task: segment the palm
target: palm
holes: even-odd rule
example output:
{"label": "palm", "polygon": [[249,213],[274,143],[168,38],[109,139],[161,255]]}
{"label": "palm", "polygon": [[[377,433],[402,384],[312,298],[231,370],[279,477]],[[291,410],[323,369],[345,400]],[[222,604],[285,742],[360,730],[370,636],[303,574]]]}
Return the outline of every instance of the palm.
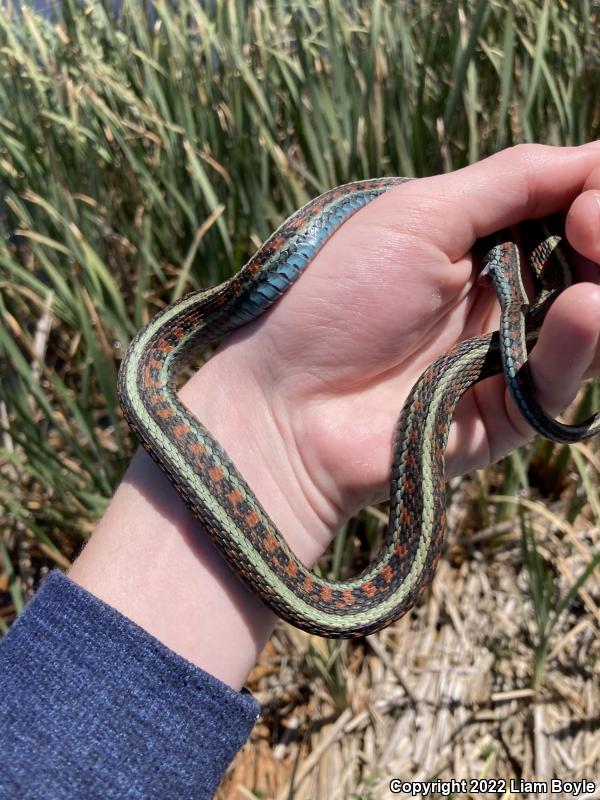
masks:
{"label": "palm", "polygon": [[[304,457],[328,472],[350,506],[384,495],[388,481],[393,426],[408,392],[428,365],[457,341],[489,330],[488,320],[494,311],[495,297],[490,289],[478,285],[469,252],[454,261],[424,233],[417,236],[397,225],[381,224],[385,196],[349,221],[316,258],[298,284],[277,303],[265,324],[258,322],[260,343],[252,337],[253,358],[260,358],[260,369],[289,407],[297,410],[293,416],[297,440],[311,450]],[[452,472],[464,471],[485,460],[494,442],[488,442],[475,402],[461,404],[456,431],[469,425],[469,449],[457,448],[458,438],[454,435],[447,455]],[[471,436],[474,426],[479,435]]]}
{"label": "palm", "polygon": [[[425,368],[459,341],[497,328],[498,313],[494,292],[484,283],[478,282],[470,251],[477,234],[477,209],[455,186],[440,192],[441,183],[453,181],[457,174],[408,183],[391,190],[350,219],[326,245],[293,288],[267,314],[232,337],[228,344],[246,349],[242,356],[259,379],[274,408],[272,412],[280,430],[285,427],[309,478],[343,515],[368,501],[384,497],[388,486],[394,425],[408,393]],[[499,376],[476,386],[459,404],[447,451],[447,473],[458,474],[496,459],[525,440],[527,429],[505,403],[504,380]],[[506,221],[506,196],[488,193],[486,212]]]}

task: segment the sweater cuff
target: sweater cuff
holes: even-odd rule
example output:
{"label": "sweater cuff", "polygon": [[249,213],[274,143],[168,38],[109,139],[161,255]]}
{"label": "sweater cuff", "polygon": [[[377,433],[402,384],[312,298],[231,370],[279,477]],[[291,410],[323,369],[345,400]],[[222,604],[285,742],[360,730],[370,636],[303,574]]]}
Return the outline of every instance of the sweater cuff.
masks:
{"label": "sweater cuff", "polygon": [[0,786],[9,787],[23,798],[158,798],[162,800],[212,797],[228,764],[249,735],[258,715],[259,705],[245,690],[239,693],[166,647],[149,633],[60,572],[55,570],[44,580],[37,594],[0,644],[0,748],[3,754]]}

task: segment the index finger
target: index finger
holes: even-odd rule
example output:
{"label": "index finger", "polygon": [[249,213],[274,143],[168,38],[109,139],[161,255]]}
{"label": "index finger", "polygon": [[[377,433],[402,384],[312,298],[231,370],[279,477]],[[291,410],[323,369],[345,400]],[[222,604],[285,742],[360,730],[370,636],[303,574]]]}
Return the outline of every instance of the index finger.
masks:
{"label": "index finger", "polygon": [[[377,211],[379,222],[382,214],[394,213],[396,202],[402,202],[402,226],[423,233],[453,260],[460,258],[472,247],[476,239],[527,219],[538,218],[568,208],[584,187],[592,171],[600,166],[600,140],[577,147],[558,147],[536,144],[517,145],[457,171],[409,182],[387,193],[389,205],[385,210],[381,200]],[[398,225],[397,216],[393,224]]]}

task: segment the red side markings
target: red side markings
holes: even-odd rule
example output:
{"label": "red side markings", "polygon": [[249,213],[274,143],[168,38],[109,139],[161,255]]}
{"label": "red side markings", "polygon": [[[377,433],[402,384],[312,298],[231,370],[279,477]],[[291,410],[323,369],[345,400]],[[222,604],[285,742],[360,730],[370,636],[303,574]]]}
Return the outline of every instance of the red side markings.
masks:
{"label": "red side markings", "polygon": [[150,361],[144,368],[143,374],[143,378],[144,386],[147,388],[157,389],[162,387],[159,378],[153,378],[152,373],[152,369],[155,368],[154,363],[158,364],[158,368],[160,368],[159,362],[154,362]]}
{"label": "red side markings", "polygon": [[188,425],[182,423],[172,427],[172,431],[177,439],[179,440],[183,439],[186,434],[189,430]]}
{"label": "red side markings", "polygon": [[250,512],[252,513],[247,514],[244,518],[245,523],[251,528],[255,528],[258,523],[260,519],[259,514],[255,511]]}
{"label": "red side markings", "polygon": [[210,478],[214,483],[218,483],[224,479],[224,474],[222,469],[220,465],[217,465],[213,468],[208,470],[208,474]]}
{"label": "red side markings", "polygon": [[244,500],[243,496],[241,492],[237,489],[236,489],[229,493],[228,498],[231,505],[235,507]]}
{"label": "red side markings", "polygon": [[289,560],[285,567],[285,571],[288,576],[292,578],[296,576],[298,569],[296,562]]}

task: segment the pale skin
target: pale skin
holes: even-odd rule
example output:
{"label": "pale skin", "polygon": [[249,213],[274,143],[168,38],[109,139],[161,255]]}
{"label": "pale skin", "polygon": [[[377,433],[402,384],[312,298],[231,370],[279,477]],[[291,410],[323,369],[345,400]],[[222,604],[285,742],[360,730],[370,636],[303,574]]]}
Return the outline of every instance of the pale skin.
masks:
{"label": "pale skin", "polygon": [[[406,395],[425,368],[458,340],[498,328],[498,310],[493,291],[479,277],[469,253],[476,239],[519,221],[561,211],[566,214],[566,237],[577,252],[580,277],[586,281],[564,291],[549,313],[530,361],[540,402],[553,414],[564,408],[574,397],[583,378],[600,373],[600,272],[600,141],[578,148],[554,148],[537,145],[515,147],[460,171],[408,183],[389,191],[356,214],[333,236],[291,290],[262,318],[231,335],[182,390],[182,400],[222,443],[287,541],[306,564],[314,564],[344,520],[362,505],[387,497],[393,428]],[[172,650],[239,690],[273,629],[275,618],[235,577],[156,465],[140,450],[91,539],[69,571],[70,577],[154,635]],[[447,478],[493,462],[531,437],[499,376],[478,385],[463,398],[456,413],[447,450]]]}

